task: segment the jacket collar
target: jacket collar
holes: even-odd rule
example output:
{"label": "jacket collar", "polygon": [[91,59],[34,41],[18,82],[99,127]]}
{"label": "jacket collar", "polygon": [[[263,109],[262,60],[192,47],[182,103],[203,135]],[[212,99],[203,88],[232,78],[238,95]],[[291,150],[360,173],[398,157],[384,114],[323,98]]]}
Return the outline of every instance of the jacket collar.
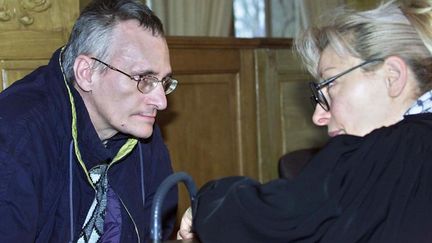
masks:
{"label": "jacket collar", "polygon": [[[121,139],[116,139],[118,146],[110,146],[108,149],[100,139],[91,121],[88,111],[80,94],[70,82],[67,82],[73,97],[76,110],[77,122],[78,146],[83,160],[88,170],[102,163],[109,163],[117,153],[122,144],[126,142],[128,136],[124,135]],[[61,48],[54,53],[49,65],[55,65],[57,70],[57,74],[61,76],[58,80],[63,80],[54,85],[62,85],[62,98],[66,99],[66,103],[69,103],[68,98],[68,94],[64,84],[64,75],[61,69],[60,57],[61,53]],[[67,112],[71,113],[71,108],[68,104]],[[71,122],[70,125],[69,129],[71,129]]]}
{"label": "jacket collar", "polygon": [[78,141],[79,147],[81,154],[83,160],[88,170],[97,165],[104,163],[108,163],[112,160],[115,155],[117,151],[112,151],[104,146],[104,143],[100,139],[91,121],[90,117],[83,100],[77,90],[72,85],[68,85],[71,87],[71,91],[74,97],[77,117],[77,123]]}

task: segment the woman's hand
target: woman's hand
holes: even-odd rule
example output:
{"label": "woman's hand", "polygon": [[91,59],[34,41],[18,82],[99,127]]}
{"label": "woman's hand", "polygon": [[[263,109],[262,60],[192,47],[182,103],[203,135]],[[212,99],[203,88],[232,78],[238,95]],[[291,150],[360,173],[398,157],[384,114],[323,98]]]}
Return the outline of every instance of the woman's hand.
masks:
{"label": "woman's hand", "polygon": [[192,214],[191,207],[189,207],[185,212],[183,215],[181,222],[179,231],[177,233],[177,239],[180,240],[186,239],[190,239],[194,238],[194,235],[192,231]]}

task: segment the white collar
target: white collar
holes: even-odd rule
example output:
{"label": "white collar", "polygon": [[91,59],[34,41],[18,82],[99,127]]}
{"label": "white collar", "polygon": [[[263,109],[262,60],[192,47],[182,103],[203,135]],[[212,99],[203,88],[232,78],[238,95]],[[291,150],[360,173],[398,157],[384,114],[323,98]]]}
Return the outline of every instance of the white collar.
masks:
{"label": "white collar", "polygon": [[431,113],[432,111],[432,90],[429,91],[425,93],[413,103],[413,105],[406,111],[404,115],[411,115],[423,113]]}

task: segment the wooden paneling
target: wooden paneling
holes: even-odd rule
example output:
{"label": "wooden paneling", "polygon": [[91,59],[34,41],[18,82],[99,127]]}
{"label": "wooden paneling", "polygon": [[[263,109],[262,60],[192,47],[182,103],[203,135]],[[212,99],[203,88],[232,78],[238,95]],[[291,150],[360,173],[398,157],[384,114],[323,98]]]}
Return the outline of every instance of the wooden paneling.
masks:
{"label": "wooden paneling", "polygon": [[294,55],[291,49],[279,49],[259,48],[255,50],[256,56],[257,82],[257,110],[258,132],[257,140],[258,144],[258,148],[259,179],[262,181],[267,181],[277,177],[277,163],[279,158],[284,154],[298,149],[314,147],[319,147],[325,142],[327,138],[325,129],[316,127],[312,122],[311,118],[313,110],[309,98],[310,94],[307,84],[312,78],[303,71],[298,60]]}
{"label": "wooden paneling", "polygon": [[178,88],[169,99],[169,109],[160,115],[159,122],[163,129],[165,141],[169,148],[175,169],[189,171],[197,182],[201,184],[210,178],[215,178],[224,175],[230,175],[243,174],[242,168],[243,166],[240,162],[239,144],[240,132],[237,128],[236,122],[239,118],[237,113],[239,86],[238,74],[234,73],[212,74],[180,75],[177,79],[182,80]]}
{"label": "wooden paneling", "polygon": [[[171,157],[175,171],[185,171],[191,175],[198,187],[210,180],[226,176],[245,175],[258,178],[258,167],[256,161],[256,128],[255,95],[254,75],[253,62],[253,50],[233,48],[221,48],[213,46],[197,48],[185,48],[181,45],[175,46],[170,46],[172,65],[176,78],[181,82],[173,94],[168,96],[168,109],[159,115],[158,122],[162,129],[165,141],[170,151]],[[183,212],[189,206],[188,195],[183,187],[180,188],[179,212]]]}
{"label": "wooden paneling", "polygon": [[314,79],[304,72],[298,60],[291,51],[276,51],[276,63],[278,76],[277,80],[280,88],[279,92],[281,113],[283,141],[282,139],[283,149],[283,154],[294,150],[311,147],[320,147],[327,139],[327,129],[323,127],[319,128],[312,123],[312,116],[314,108],[311,104],[308,83]]}
{"label": "wooden paneling", "polygon": [[21,78],[32,71],[36,68],[47,63],[49,61],[46,59],[42,59],[40,60],[0,60],[0,74],[1,72],[0,81],[0,90],[3,90],[9,86],[15,81]]}
{"label": "wooden paneling", "polygon": [[78,1],[74,0],[52,1],[54,0],[27,1],[29,0],[4,0],[0,2],[0,59],[2,70],[2,81],[8,83],[26,74],[38,66],[47,62],[53,51],[62,46],[66,42],[75,19],[78,15]]}
{"label": "wooden paneling", "polygon": [[206,49],[205,48],[197,49],[187,49],[172,47],[170,49],[171,63],[175,74],[184,74],[191,73],[195,74],[202,73],[206,74],[211,73],[237,73],[240,69],[240,58],[239,51],[234,49],[214,49],[210,48]]}
{"label": "wooden paneling", "polygon": [[[3,41],[0,41],[0,58],[3,60],[8,60],[12,59],[17,60],[21,60],[38,59],[50,57],[53,52],[58,48],[62,46],[66,41],[60,32],[46,31],[41,32],[33,31],[15,31],[11,30],[5,31],[0,29],[0,39]],[[1,22],[0,25],[1,28]]]}

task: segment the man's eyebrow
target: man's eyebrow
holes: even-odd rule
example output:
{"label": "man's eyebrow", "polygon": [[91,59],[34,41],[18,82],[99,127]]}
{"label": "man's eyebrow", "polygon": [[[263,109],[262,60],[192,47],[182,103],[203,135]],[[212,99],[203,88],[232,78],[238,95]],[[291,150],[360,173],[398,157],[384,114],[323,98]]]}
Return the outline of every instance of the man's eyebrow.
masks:
{"label": "man's eyebrow", "polygon": [[[145,70],[147,71],[135,72],[138,73],[134,75],[145,76],[157,76],[158,73],[152,70]],[[167,74],[161,79],[168,77],[172,77],[173,73],[171,72]]]}
{"label": "man's eyebrow", "polygon": [[157,74],[155,71],[151,70],[141,70],[143,71],[139,71],[133,72],[136,74],[134,75],[144,76],[148,75],[153,76]]}

